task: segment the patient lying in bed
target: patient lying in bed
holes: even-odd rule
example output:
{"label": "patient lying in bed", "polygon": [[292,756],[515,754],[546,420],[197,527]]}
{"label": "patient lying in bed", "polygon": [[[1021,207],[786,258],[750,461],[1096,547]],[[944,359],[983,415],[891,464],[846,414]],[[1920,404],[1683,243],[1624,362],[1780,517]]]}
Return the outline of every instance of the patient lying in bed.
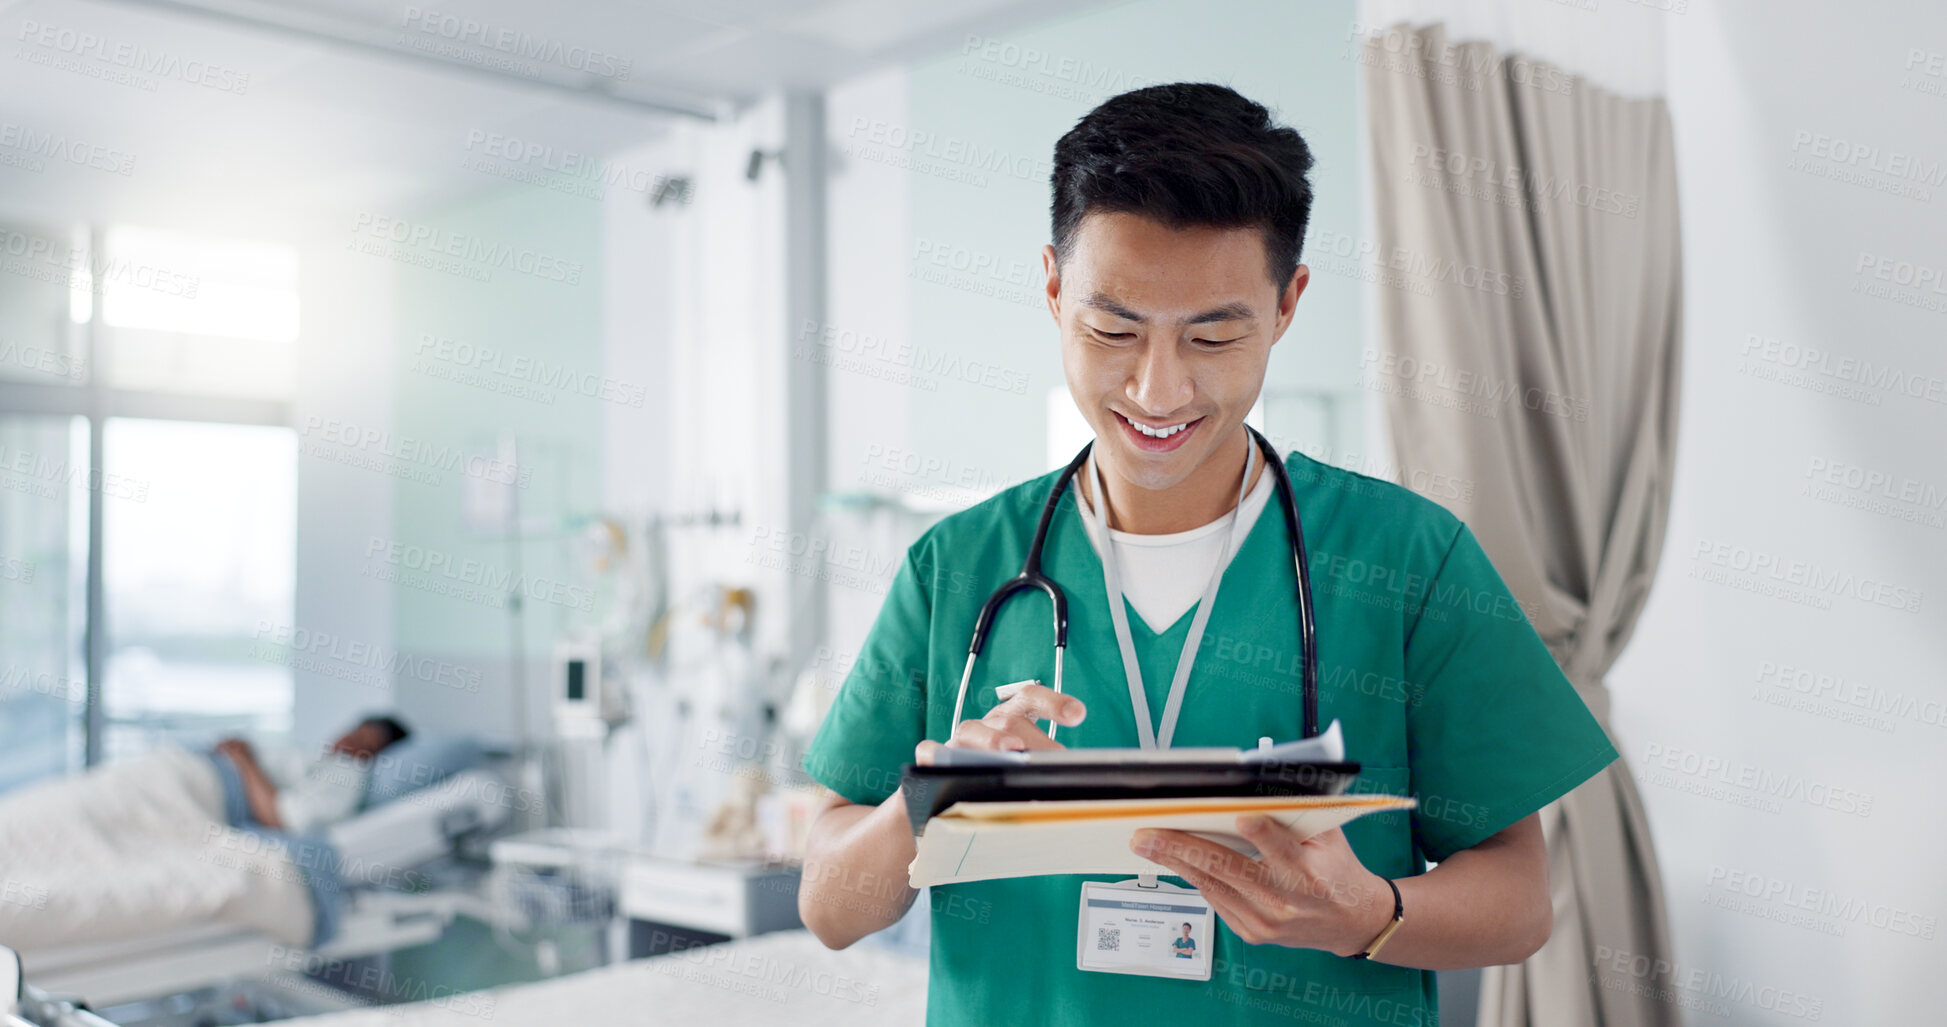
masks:
{"label": "patient lying in bed", "polygon": [[0,874],[33,901],[0,902],[0,943],[22,950],[135,935],[212,920],[263,930],[291,945],[308,944],[321,922],[317,908],[290,847],[311,841],[269,843],[253,829],[278,825],[312,830],[355,811],[373,754],[404,736],[376,726],[374,717],[341,736],[326,755],[310,763],[238,741],[201,754],[175,745],[59,779],[37,782],[0,795]]}
{"label": "patient lying in bed", "polygon": [[235,738],[218,743],[213,752],[231,798],[225,819],[234,826],[258,825],[295,834],[308,834],[355,814],[363,796],[374,755],[411,735],[401,721],[389,716],[370,716],[336,738],[319,757],[307,760],[297,747],[286,745],[257,745]]}

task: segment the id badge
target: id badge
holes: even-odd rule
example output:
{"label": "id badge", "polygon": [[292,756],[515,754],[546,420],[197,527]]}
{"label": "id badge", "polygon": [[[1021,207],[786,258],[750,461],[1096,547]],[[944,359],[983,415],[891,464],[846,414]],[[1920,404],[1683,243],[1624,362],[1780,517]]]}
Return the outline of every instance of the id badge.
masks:
{"label": "id badge", "polygon": [[1160,881],[1146,887],[1134,880],[1118,882],[1085,882],[1082,887],[1077,954],[1078,970],[1118,973],[1207,981],[1212,975],[1211,951],[1214,915],[1208,902],[1196,891]]}

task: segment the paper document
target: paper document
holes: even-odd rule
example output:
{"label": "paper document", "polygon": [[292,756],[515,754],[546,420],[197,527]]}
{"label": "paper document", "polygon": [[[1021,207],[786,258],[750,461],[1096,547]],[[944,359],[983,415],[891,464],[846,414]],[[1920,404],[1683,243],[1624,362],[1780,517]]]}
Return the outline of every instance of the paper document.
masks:
{"label": "paper document", "polygon": [[1129,843],[1138,828],[1166,828],[1193,832],[1255,858],[1258,851],[1235,832],[1236,817],[1245,813],[1264,813],[1307,838],[1373,812],[1413,808],[1412,798],[1375,795],[1333,795],[1329,796],[1243,796],[1202,798],[956,803],[928,822],[909,870],[912,887],[992,879],[1053,874],[1168,874],[1172,871],[1130,852]]}

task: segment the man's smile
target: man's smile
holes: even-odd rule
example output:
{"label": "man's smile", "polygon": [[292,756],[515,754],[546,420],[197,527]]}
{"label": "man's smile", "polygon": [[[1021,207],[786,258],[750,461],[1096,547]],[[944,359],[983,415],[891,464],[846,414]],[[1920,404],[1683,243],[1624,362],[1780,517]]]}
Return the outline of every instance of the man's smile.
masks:
{"label": "man's smile", "polygon": [[1125,435],[1136,447],[1149,452],[1168,452],[1179,448],[1206,419],[1200,417],[1190,421],[1163,425],[1152,425],[1134,420],[1119,412],[1115,412],[1118,422],[1123,425]]}

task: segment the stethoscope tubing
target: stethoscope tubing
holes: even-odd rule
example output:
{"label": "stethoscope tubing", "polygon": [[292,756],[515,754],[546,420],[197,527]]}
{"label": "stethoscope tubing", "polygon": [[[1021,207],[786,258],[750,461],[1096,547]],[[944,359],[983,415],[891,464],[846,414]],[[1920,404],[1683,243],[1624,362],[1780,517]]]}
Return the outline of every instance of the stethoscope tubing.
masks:
{"label": "stethoscope tubing", "polygon": [[[1045,500],[1022,570],[994,591],[983,605],[977,617],[959,687],[951,725],[958,727],[974,667],[998,612],[1006,600],[1023,589],[1035,588],[1050,596],[1053,609],[1055,662],[1053,689],[1059,695],[1063,690],[1063,667],[1068,625],[1065,592],[1041,570],[1046,538],[1061,500],[1093,449],[1092,439],[1061,472]],[[1299,632],[1303,657],[1302,671],[1303,738],[1318,735],[1316,631],[1306,543],[1289,474],[1274,446],[1260,433],[1248,425],[1244,426],[1266,457],[1283,510],[1298,583]]]}

